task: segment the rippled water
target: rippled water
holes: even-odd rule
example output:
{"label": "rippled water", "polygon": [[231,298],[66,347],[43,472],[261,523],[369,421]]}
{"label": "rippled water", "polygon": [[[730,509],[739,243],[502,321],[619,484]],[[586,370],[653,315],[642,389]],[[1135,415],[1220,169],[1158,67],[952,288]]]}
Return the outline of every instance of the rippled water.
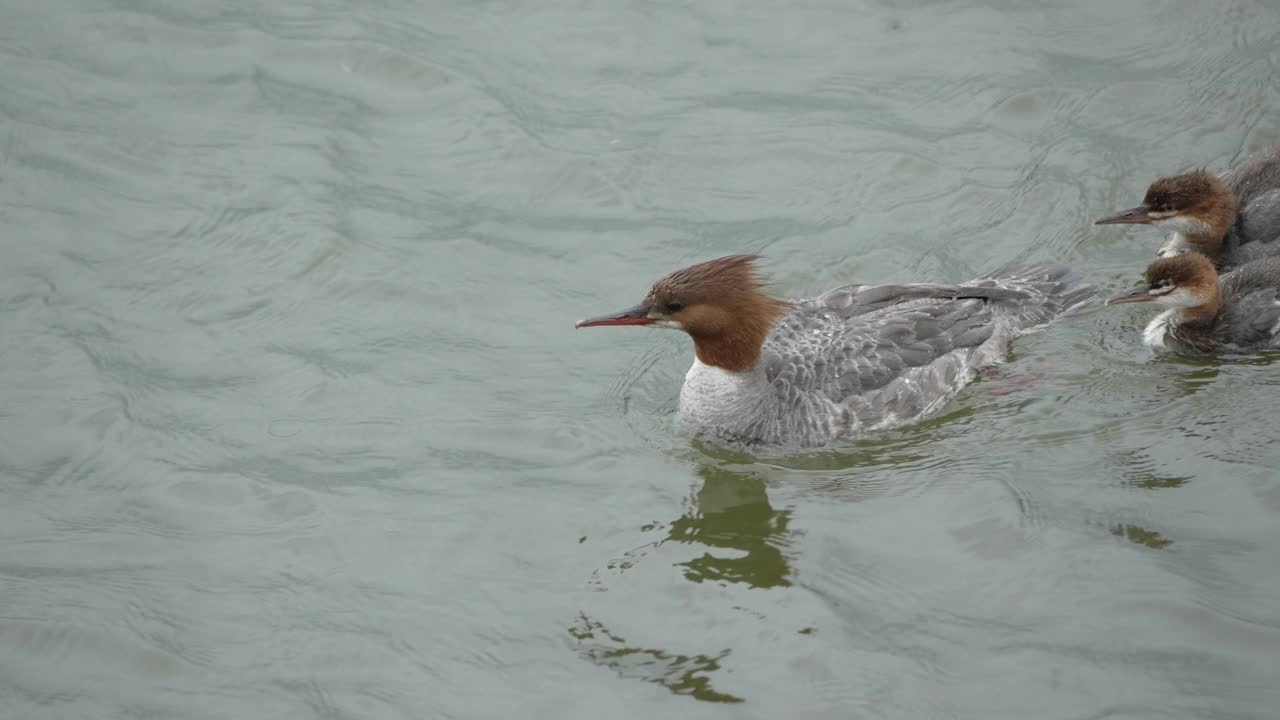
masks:
{"label": "rippled water", "polygon": [[1273,416],[1280,403],[1280,368],[1264,360],[1190,364],[1153,358],[1138,342],[1147,309],[1096,308],[1022,341],[998,377],[973,384],[939,418],[827,452],[758,459],[689,443],[672,432],[671,411],[691,349],[677,334],[625,329],[574,332],[573,320],[636,302],[654,279],[683,264],[733,252],[764,252],[777,292],[798,297],[851,281],[963,280],[1008,260],[1062,258],[1113,290],[1131,283],[1158,243],[1153,233],[1090,226],[1091,218],[1134,203],[1151,177],[1203,163],[1217,170],[1280,137],[1280,6],[1263,1],[659,3],[188,2],[69,0],[41,5],[8,0],[0,14],[0,716],[16,718],[766,718],[1274,718],[1280,699],[1280,451]]}

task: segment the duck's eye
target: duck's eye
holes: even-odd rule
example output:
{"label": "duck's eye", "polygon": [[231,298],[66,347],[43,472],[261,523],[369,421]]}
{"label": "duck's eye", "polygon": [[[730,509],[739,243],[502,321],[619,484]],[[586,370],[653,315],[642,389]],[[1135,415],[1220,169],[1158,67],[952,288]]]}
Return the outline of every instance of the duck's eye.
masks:
{"label": "duck's eye", "polygon": [[666,304],[665,308],[667,312],[672,313],[681,311],[684,307],[683,303],[676,301],[671,301]]}

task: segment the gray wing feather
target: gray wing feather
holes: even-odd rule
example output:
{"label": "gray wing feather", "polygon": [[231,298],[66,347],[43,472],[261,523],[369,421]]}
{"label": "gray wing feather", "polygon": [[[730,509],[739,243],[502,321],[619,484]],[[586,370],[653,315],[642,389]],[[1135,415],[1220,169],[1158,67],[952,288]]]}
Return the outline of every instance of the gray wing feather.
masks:
{"label": "gray wing feather", "polygon": [[1243,348],[1253,348],[1270,346],[1276,342],[1276,330],[1280,322],[1280,288],[1272,288],[1252,292],[1242,297],[1227,310],[1228,341],[1233,345]]}
{"label": "gray wing feather", "polygon": [[1220,174],[1220,178],[1226,187],[1236,195],[1240,202],[1242,208],[1249,205],[1262,195],[1280,187],[1280,146],[1275,146],[1255,154],[1234,167]]}
{"label": "gray wing feather", "polygon": [[1097,293],[1083,276],[1057,264],[1007,265],[964,284],[847,285],[815,298],[796,301],[776,322],[763,347],[763,368],[783,411],[745,417],[746,434],[755,437],[785,437],[822,442],[851,430],[890,426],[932,413],[961,389],[977,367],[995,361],[1007,351],[1008,343],[1020,333],[1084,305]]}
{"label": "gray wing feather", "polygon": [[[800,301],[780,319],[765,348],[769,378],[802,391],[819,392],[832,402],[841,403],[858,394],[880,389],[899,379],[915,381],[916,370],[930,367],[951,384],[955,373],[972,364],[974,351],[991,340],[998,331],[1011,337],[1008,325],[1024,328],[1044,322],[1085,302],[1095,292],[1083,277],[1059,265],[1015,265],[1001,268],[965,284],[850,285],[834,289],[816,298]],[[998,311],[1005,322],[995,322]]]}
{"label": "gray wing feather", "polygon": [[1240,347],[1256,347],[1273,345],[1276,341],[1276,331],[1280,321],[1280,257],[1267,257],[1246,264],[1222,277],[1221,282],[1223,300],[1226,304],[1222,319],[1226,327],[1227,341]]}
{"label": "gray wing feather", "polygon": [[1029,297],[1028,293],[991,284],[980,285],[976,284],[955,285],[920,283],[896,285],[849,285],[834,289],[816,298],[804,301],[801,305],[810,309],[827,309],[847,318],[881,309],[910,300],[935,299],[981,298],[991,300],[1022,300]]}
{"label": "gray wing feather", "polygon": [[913,300],[872,310],[862,309],[849,316],[844,308],[822,312],[812,310],[789,313],[780,320],[776,332],[787,341],[765,346],[770,358],[767,371],[772,379],[800,390],[820,392],[832,402],[841,403],[851,396],[882,388],[912,369],[926,366],[953,351],[976,348],[991,337],[995,328],[989,303],[981,299],[956,301]]}
{"label": "gray wing feather", "polygon": [[1244,207],[1234,229],[1243,242],[1271,244],[1280,238],[1280,187],[1260,194]]}

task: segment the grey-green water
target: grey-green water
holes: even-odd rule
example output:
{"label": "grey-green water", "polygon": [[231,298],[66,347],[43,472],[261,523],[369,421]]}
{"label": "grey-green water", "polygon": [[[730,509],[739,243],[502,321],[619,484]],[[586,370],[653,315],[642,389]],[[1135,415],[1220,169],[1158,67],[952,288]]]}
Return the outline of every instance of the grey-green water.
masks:
{"label": "grey-green water", "polygon": [[654,278],[693,261],[735,252],[764,252],[777,292],[798,297],[851,281],[962,280],[1012,259],[1062,258],[1113,290],[1131,283],[1158,243],[1153,233],[1091,227],[1091,218],[1134,203],[1151,177],[1202,163],[1217,169],[1280,138],[1280,5],[1262,1],[649,3],[62,0],[45,4],[7,0],[0,12],[0,710],[2,718],[1269,718],[1280,709],[1280,366],[1261,361],[1195,364],[1154,359],[1138,341],[1149,309],[1099,307],[1021,341],[1001,377],[972,385],[938,419],[817,454],[757,459],[693,445],[672,433],[671,410],[692,350],[676,333],[617,328],[574,332],[574,319],[637,302]]}

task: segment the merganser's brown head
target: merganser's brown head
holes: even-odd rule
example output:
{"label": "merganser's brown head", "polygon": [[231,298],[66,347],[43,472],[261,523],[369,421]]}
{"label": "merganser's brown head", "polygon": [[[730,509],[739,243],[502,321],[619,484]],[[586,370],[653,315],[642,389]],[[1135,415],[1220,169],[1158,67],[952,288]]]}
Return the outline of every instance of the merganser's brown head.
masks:
{"label": "merganser's brown head", "polygon": [[1218,275],[1211,261],[1201,253],[1189,253],[1170,257],[1157,259],[1149,265],[1145,273],[1145,283],[1134,290],[1106,301],[1106,305],[1126,303],[1154,302],[1181,310],[1183,315],[1212,315],[1217,312],[1220,294]]}
{"label": "merganser's brown head", "polygon": [[703,262],[674,272],[657,281],[640,304],[622,311],[576,322],[576,327],[647,325],[682,330],[693,338],[698,359],[704,363],[732,371],[748,370],[755,364],[769,330],[789,304],[766,295],[762,289],[763,283],[755,267],[758,255],[734,255]]}
{"label": "merganser's brown head", "polygon": [[1179,233],[1195,246],[1210,250],[1217,249],[1236,216],[1238,201],[1215,174],[1202,169],[1180,175],[1160,178],[1150,185],[1140,205],[1097,220],[1094,224],[1148,224]]}

